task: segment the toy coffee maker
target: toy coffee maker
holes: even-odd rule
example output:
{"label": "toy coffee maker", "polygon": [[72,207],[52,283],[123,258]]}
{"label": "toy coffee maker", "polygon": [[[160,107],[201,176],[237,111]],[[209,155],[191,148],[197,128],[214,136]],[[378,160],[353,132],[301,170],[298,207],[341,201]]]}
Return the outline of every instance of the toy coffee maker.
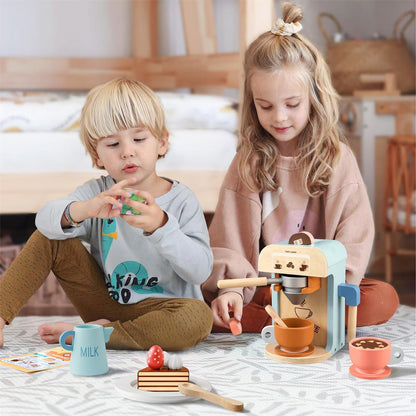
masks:
{"label": "toy coffee maker", "polygon": [[271,285],[272,308],[283,318],[299,318],[313,321],[314,327],[313,341],[305,351],[293,353],[281,350],[278,344],[271,343],[266,344],[265,351],[266,356],[273,360],[288,363],[314,363],[324,361],[344,347],[345,343],[345,305],[348,304],[348,340],[355,338],[356,328],[357,306],[360,301],[360,292],[358,286],[345,283],[346,260],[347,256],[346,249],[339,241],[333,240],[315,239],[308,231],[291,235],[290,240],[264,247],[260,253],[258,264],[259,274],[267,274],[271,277],[220,280],[217,284],[219,288],[259,286]]}

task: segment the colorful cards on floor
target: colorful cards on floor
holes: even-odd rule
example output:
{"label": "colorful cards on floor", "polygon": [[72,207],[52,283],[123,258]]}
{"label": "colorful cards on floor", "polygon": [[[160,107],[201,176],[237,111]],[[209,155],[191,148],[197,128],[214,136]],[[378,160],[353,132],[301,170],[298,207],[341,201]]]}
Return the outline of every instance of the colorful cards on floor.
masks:
{"label": "colorful cards on floor", "polygon": [[71,354],[70,352],[60,347],[50,349],[39,352],[28,353],[21,355],[4,358],[0,358],[0,365],[8,366],[20,371],[31,373],[69,365]]}

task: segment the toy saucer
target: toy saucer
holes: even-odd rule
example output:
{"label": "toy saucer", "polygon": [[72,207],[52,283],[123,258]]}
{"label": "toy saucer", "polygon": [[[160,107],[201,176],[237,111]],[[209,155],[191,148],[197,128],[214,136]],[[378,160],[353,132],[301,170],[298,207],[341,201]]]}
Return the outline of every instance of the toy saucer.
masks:
{"label": "toy saucer", "polygon": [[388,377],[391,373],[391,369],[387,366],[383,369],[380,371],[376,373],[368,373],[361,370],[355,365],[352,365],[349,370],[352,375],[358,378],[367,379],[382,379]]}
{"label": "toy saucer", "polygon": [[308,355],[294,357],[292,352],[289,356],[285,356],[277,354],[277,344],[266,344],[265,351],[266,357],[272,360],[284,363],[297,364],[307,364],[316,363],[324,361],[329,358],[331,355],[330,351],[325,350],[325,348],[320,346],[314,345],[314,350]]}
{"label": "toy saucer", "polygon": [[314,346],[312,345],[305,347],[305,349],[298,352],[291,352],[286,350],[278,345],[276,345],[275,350],[275,354],[287,357],[302,357],[310,355],[314,352]]}

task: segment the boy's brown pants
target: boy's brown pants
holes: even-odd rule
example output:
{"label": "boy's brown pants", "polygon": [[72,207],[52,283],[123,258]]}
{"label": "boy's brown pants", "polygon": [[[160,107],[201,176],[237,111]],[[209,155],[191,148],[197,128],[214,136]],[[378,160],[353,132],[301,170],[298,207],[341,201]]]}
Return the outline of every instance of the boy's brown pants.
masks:
{"label": "boy's brown pants", "polygon": [[102,270],[77,238],[65,240],[50,240],[37,231],[35,231],[21,252],[0,281],[0,316],[10,323],[28,300],[44,282],[51,270],[53,271],[63,289],[83,320],[87,322],[99,319],[108,319],[112,323],[104,325],[114,327],[107,348],[146,350],[156,343],[166,350],[184,350],[194,346],[206,338],[211,331],[213,319],[211,309],[201,300],[185,298],[149,298],[136,304],[123,305],[115,301],[109,296]]}

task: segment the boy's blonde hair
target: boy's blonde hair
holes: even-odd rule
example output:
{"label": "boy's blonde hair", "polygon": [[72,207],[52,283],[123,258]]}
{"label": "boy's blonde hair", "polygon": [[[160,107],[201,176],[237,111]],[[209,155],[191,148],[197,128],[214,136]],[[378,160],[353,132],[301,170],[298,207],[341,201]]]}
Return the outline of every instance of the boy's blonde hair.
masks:
{"label": "boy's blonde hair", "polygon": [[98,155],[96,151],[98,139],[113,135],[122,130],[134,128],[147,128],[158,141],[168,134],[165,125],[165,117],[162,105],[159,99],[153,91],[141,82],[122,78],[119,78],[97,86],[90,90],[81,113],[80,126],[80,138],[91,158],[94,166],[100,168],[97,164]]}
{"label": "boy's blonde hair", "polygon": [[[327,189],[334,166],[339,156],[342,135],[338,125],[338,95],[332,85],[328,67],[319,51],[305,38],[298,34],[290,36],[278,36],[269,31],[261,35],[251,43],[246,52],[244,66],[245,74],[244,97],[238,149],[241,155],[239,169],[242,179],[251,190],[258,191],[276,190],[279,185],[279,179],[276,174],[276,163],[279,152],[276,139],[263,129],[258,119],[251,88],[251,78],[253,73],[258,70],[272,73],[283,68],[289,68],[297,72],[300,81],[308,88],[311,106],[308,124],[299,137],[297,162],[301,167],[304,190],[311,196],[318,196]],[[302,19],[302,12],[300,8],[290,3],[284,3],[282,7],[284,23],[295,23]]]}

